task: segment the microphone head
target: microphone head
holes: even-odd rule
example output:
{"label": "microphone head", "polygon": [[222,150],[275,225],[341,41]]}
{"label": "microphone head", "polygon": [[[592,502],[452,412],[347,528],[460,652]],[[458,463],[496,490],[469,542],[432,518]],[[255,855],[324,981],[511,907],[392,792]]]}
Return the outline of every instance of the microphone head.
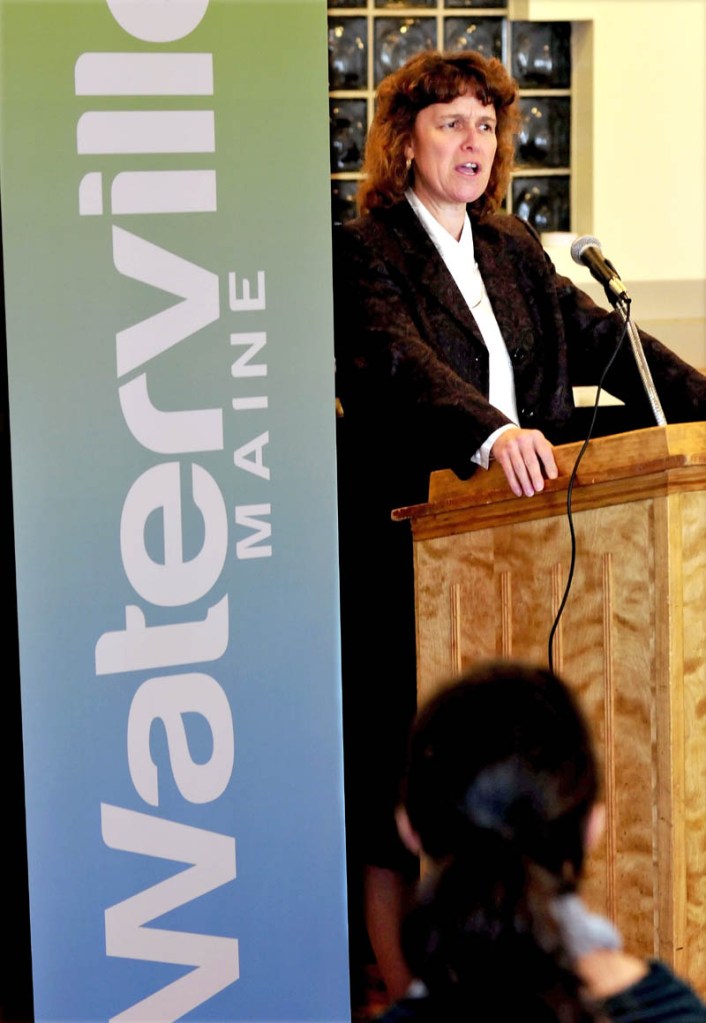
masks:
{"label": "microphone head", "polygon": [[601,245],[598,239],[592,236],[582,236],[574,240],[571,246],[571,255],[573,260],[578,264],[583,265],[583,261],[582,257],[585,250],[590,247],[596,248],[600,253],[601,249]]}

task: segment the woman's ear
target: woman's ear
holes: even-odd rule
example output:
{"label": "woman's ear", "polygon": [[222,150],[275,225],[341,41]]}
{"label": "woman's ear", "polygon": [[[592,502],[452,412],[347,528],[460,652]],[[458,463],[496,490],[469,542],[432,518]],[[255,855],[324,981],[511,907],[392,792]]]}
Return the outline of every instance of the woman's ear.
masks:
{"label": "woman's ear", "polygon": [[605,829],[605,816],[606,818],[605,804],[601,803],[597,803],[592,806],[587,819],[585,834],[585,841],[586,851],[590,851],[595,848],[602,837]]}
{"label": "woman's ear", "polygon": [[418,856],[422,854],[422,846],[418,835],[412,826],[406,811],[403,806],[399,806],[395,812],[395,816],[398,832],[403,843],[409,851]]}

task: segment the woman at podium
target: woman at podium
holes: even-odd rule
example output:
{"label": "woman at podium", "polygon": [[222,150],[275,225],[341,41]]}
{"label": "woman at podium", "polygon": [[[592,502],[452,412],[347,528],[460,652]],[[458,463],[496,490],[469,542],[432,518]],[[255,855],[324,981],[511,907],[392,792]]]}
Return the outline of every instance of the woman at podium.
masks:
{"label": "woman at podium", "polygon": [[[338,419],[338,445],[348,849],[352,886],[360,875],[369,935],[390,994],[397,995],[409,979],[394,940],[412,865],[396,838],[392,819],[406,734],[415,709],[415,651],[412,547],[408,530],[390,521],[391,509],[425,501],[430,471],[449,467],[463,478],[497,460],[514,494],[530,497],[558,474],[552,445],[577,439],[572,387],[596,384],[614,354],[603,386],[625,403],[624,430],[654,425],[653,411],[628,343],[619,344],[624,325],[619,315],[600,308],[568,279],[557,274],[531,226],[499,210],[509,182],[519,115],[517,87],[500,62],[472,52],[418,54],[382,82],[367,143],[358,218],[336,230],[334,244],[336,375],[342,414]],[[642,333],[642,344],[668,423],[706,419],[706,379],[651,336]]]}

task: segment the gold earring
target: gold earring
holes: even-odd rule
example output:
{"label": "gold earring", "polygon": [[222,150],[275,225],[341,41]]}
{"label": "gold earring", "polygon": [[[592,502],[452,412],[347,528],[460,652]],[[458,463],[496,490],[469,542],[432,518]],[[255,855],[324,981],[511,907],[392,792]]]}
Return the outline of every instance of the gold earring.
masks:
{"label": "gold earring", "polygon": [[412,159],[413,158],[409,157],[406,160],[406,172],[409,173],[412,163]]}

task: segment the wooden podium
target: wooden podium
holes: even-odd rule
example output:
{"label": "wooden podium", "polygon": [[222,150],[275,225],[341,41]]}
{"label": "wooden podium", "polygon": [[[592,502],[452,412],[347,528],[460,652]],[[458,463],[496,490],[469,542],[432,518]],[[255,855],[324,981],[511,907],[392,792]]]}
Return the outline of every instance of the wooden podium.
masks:
{"label": "wooden podium", "polygon": [[[690,423],[619,434],[591,441],[581,460],[571,499],[577,548],[572,587],[554,639],[554,668],[575,690],[590,720],[600,755],[608,825],[601,846],[589,858],[586,892],[589,903],[605,912],[619,925],[628,951],[664,959],[706,996],[706,423]],[[554,449],[561,476],[532,498],[514,498],[498,465],[463,482],[448,470],[431,474],[429,503],[396,510],[393,518],[409,521],[413,530],[417,627],[418,685],[420,703],[445,682],[481,658],[511,657],[547,665],[549,633],[565,589],[570,565],[570,532],[566,511],[568,483],[581,443]]]}

